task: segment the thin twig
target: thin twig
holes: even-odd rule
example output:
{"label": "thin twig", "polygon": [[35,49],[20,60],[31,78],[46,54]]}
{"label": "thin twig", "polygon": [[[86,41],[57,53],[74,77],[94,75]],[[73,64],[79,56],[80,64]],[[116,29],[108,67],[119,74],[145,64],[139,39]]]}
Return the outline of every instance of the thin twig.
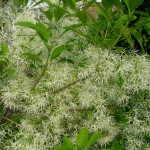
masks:
{"label": "thin twig", "polygon": [[22,35],[18,34],[17,36],[26,36],[24,37],[30,36],[34,36],[35,37],[37,35]]}
{"label": "thin twig", "polygon": [[54,91],[53,93],[52,91],[52,94],[56,94],[64,90],[65,89],[70,87],[82,81],[84,81],[88,78],[91,77],[92,74],[89,74],[89,75],[81,79],[79,79],[71,83],[70,83],[63,87]]}
{"label": "thin twig", "polygon": [[[0,116],[0,118],[1,118],[10,122],[13,124],[16,124],[14,125],[19,126],[19,124],[8,118],[4,116]],[[0,123],[0,125],[1,125],[1,124]]]}

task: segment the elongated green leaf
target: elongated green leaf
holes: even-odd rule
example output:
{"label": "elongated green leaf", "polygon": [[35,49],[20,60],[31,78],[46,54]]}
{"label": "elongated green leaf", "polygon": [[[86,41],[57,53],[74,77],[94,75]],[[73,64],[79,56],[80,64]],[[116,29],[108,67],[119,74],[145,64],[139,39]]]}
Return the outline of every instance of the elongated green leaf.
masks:
{"label": "elongated green leaf", "polygon": [[138,32],[135,28],[133,31],[132,29],[132,34],[138,42],[139,43],[142,50],[144,53],[143,42],[143,38],[141,32]]}
{"label": "elongated green leaf", "polygon": [[20,7],[22,4],[23,3],[19,0],[13,0],[13,1],[15,5],[15,6]]}
{"label": "elongated green leaf", "polygon": [[25,7],[27,4],[29,0],[13,0],[15,5],[18,7],[23,6],[21,7]]}
{"label": "elongated green leaf", "polygon": [[39,35],[43,41],[48,42],[48,41],[52,34],[51,33],[49,29],[50,28],[48,28],[42,23],[38,20],[37,19],[38,23],[36,23],[37,29],[38,30],[36,30]]}
{"label": "elongated green leaf", "polygon": [[34,7],[39,5],[44,2],[43,1],[43,0],[41,0],[37,2],[35,0],[35,5],[32,6]]}
{"label": "elongated green leaf", "polygon": [[76,142],[77,146],[82,149],[85,147],[88,141],[88,139],[89,137],[87,128],[83,128],[78,135]]}
{"label": "elongated green leaf", "polygon": [[70,8],[74,10],[76,9],[76,4],[74,0],[67,0],[67,3]]}
{"label": "elongated green leaf", "polygon": [[41,62],[41,60],[38,54],[34,54],[29,52],[25,53],[20,54],[27,59],[34,60],[32,61],[37,61]]}
{"label": "elongated green leaf", "polygon": [[30,22],[19,22],[15,24],[18,25],[30,28],[36,30],[36,31],[44,42],[47,42],[51,36],[51,34],[49,30],[44,24],[39,21],[37,22],[39,23],[34,24]]}
{"label": "elongated green leaf", "polygon": [[87,20],[87,14],[85,10],[77,10],[77,16],[82,23],[85,24],[86,24]]}
{"label": "elongated green leaf", "polygon": [[99,131],[97,132],[91,136],[91,137],[87,143],[86,146],[86,148],[90,147],[93,143],[97,141],[102,135],[102,133],[103,132]]}
{"label": "elongated green leaf", "polygon": [[136,8],[137,8],[145,1],[143,0],[125,0],[126,5],[127,5],[130,17],[131,17],[131,16]]}
{"label": "elongated green leaf", "polygon": [[120,18],[116,21],[115,22],[114,29],[116,29],[117,27],[117,29],[122,27],[122,25],[126,24],[128,20],[128,19],[127,15],[124,15],[120,16]]}
{"label": "elongated green leaf", "polygon": [[73,149],[68,149],[68,148],[64,146],[60,146],[53,149],[54,150],[71,150]]}
{"label": "elongated green leaf", "polygon": [[60,20],[64,15],[66,12],[65,10],[64,12],[64,9],[60,7],[56,7],[58,8],[55,8],[54,12],[54,16],[56,21]]}
{"label": "elongated green leaf", "polygon": [[131,36],[131,29],[130,28],[126,28],[123,33],[124,37],[125,37],[127,42],[131,45],[132,49],[134,46],[134,42]]}
{"label": "elongated green leaf", "polygon": [[[108,14],[105,8],[104,8],[100,5],[99,4],[96,6],[100,7],[98,9],[98,13],[99,17],[102,16],[106,18],[107,20],[108,18]],[[101,21],[103,21],[102,19]]]}
{"label": "elongated green leaf", "polygon": [[64,13],[69,14],[71,13],[64,8],[65,7],[61,7],[58,5],[53,3],[49,0],[41,0],[46,3],[51,7],[49,8],[55,8],[54,13],[54,15],[56,22],[60,19],[65,15],[66,14]]}
{"label": "elongated green leaf", "polygon": [[24,7],[28,4],[29,0],[22,0],[22,6]]}
{"label": "elongated green leaf", "polygon": [[125,82],[125,80],[121,75],[118,79],[117,83],[120,88],[122,88]]}
{"label": "elongated green leaf", "polygon": [[42,9],[41,11],[46,17],[49,21],[51,21],[53,17],[53,12],[52,14],[51,10],[43,11]]}
{"label": "elongated green leaf", "polygon": [[143,25],[145,30],[147,31],[150,36],[150,23],[145,24]]}
{"label": "elongated green leaf", "polygon": [[34,24],[30,22],[17,22],[16,25],[22,26],[34,29],[37,29],[37,26]]}
{"label": "elongated green leaf", "polygon": [[59,56],[64,50],[66,50],[65,46],[63,45],[61,46],[60,46],[54,49],[51,55],[51,58],[52,60]]}
{"label": "elongated green leaf", "polygon": [[135,26],[137,27],[135,28],[141,28],[142,25],[145,29],[145,31],[146,29],[149,35],[150,33],[150,18],[148,17],[144,18],[143,18],[136,22]]}
{"label": "elongated green leaf", "polygon": [[64,6],[68,6],[70,8],[74,10],[76,9],[76,1],[74,0],[59,0],[62,1]]}
{"label": "elongated green leaf", "polygon": [[74,24],[63,28],[66,30],[59,36],[61,36],[65,34],[65,33],[71,30],[72,30],[72,31],[77,29],[77,28],[82,26],[82,24],[80,23],[78,24]]}
{"label": "elongated green leaf", "polygon": [[112,9],[113,4],[112,0],[107,1],[109,0],[102,0],[102,2],[103,6],[107,9]]}
{"label": "elongated green leaf", "polygon": [[65,137],[63,138],[64,146],[66,147],[73,150],[74,149],[74,145],[69,138]]}
{"label": "elongated green leaf", "polygon": [[122,10],[122,4],[120,0],[112,0],[113,5],[115,6],[120,10]]}
{"label": "elongated green leaf", "polygon": [[62,63],[65,62],[66,64],[66,62],[71,64],[75,64],[75,61],[73,59],[67,58],[63,58],[59,60],[58,63]]}
{"label": "elongated green leaf", "polygon": [[59,0],[62,1],[64,6],[67,6],[67,0]]}
{"label": "elongated green leaf", "polygon": [[135,26],[137,27],[141,26],[144,26],[146,24],[150,24],[150,18],[146,17],[148,18],[143,18],[136,22]]}
{"label": "elongated green leaf", "polygon": [[75,29],[82,26],[82,24],[80,23],[76,24],[75,24],[68,26],[64,27],[67,31],[70,30]]}

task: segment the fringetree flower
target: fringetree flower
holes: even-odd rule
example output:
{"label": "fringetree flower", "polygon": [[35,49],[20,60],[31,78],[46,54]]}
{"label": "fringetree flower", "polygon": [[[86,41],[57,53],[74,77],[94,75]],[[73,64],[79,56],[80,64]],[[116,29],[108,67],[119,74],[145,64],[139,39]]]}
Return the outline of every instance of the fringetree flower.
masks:
{"label": "fringetree flower", "polygon": [[[12,109],[19,112],[22,116],[15,133],[11,132],[4,132],[9,130],[9,126],[7,127],[2,125],[0,129],[0,143],[3,150],[46,150],[55,146],[61,144],[62,136],[66,135],[71,137],[75,141],[78,131],[83,127],[87,127],[91,133],[99,130],[103,131],[103,136],[91,149],[99,149],[106,146],[114,140],[117,136],[121,135],[126,141],[125,145],[126,149],[135,150],[139,150],[144,147],[146,150],[150,149],[150,145],[148,139],[150,135],[150,111],[150,103],[149,99],[150,95],[150,61],[147,57],[147,55],[139,56],[133,55],[121,56],[112,52],[95,47],[91,45],[86,41],[80,37],[76,36],[72,33],[68,32],[63,36],[58,38],[57,44],[60,45],[63,43],[73,43],[70,50],[62,53],[57,59],[50,61],[43,76],[33,91],[33,88],[37,80],[41,73],[48,54],[43,43],[33,30],[12,25],[11,21],[8,21],[9,26],[12,26],[10,35],[9,28],[5,37],[2,33],[1,37],[11,41],[9,54],[10,65],[15,71],[14,76],[3,80],[0,84],[0,92],[0,103],[7,109]],[[35,22],[34,17],[36,17],[32,10],[25,10],[13,18],[13,23],[22,20]],[[35,54],[39,54],[39,62],[33,62],[22,54],[32,52]],[[64,26],[72,23],[72,20],[68,20],[59,23]],[[62,28],[57,31],[61,32]],[[9,135],[10,138],[5,138]],[[52,28],[53,33],[55,29]],[[9,38],[11,35],[11,40]]]}

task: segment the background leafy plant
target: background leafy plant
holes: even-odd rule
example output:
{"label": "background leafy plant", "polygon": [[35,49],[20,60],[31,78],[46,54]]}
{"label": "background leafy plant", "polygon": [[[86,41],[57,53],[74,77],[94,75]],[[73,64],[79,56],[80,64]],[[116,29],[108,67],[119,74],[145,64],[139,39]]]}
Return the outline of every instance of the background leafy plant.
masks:
{"label": "background leafy plant", "polygon": [[[99,45],[101,47],[110,49],[114,49],[118,47],[122,47],[124,49],[137,49],[137,42],[140,47],[140,52],[144,53],[148,51],[146,42],[147,43],[149,43],[149,13],[142,10],[140,13],[144,15],[139,17],[140,16],[136,13],[137,8],[143,3],[143,0],[133,1],[132,2],[127,0],[124,1],[125,7],[124,7],[123,3],[118,0],[110,1],[109,2],[105,0],[102,1],[103,6],[100,5],[94,1],[94,0],[87,3],[85,7],[81,10],[76,7],[76,1],[68,1],[68,2],[61,0],[63,1],[61,1],[63,5],[62,7],[54,5],[48,1],[44,1],[51,7],[56,7],[54,8],[58,11],[55,11],[55,17],[61,14],[62,18],[66,13],[70,14],[70,18],[71,17],[73,16],[78,18],[80,22],[79,24],[75,24],[68,27],[66,27],[66,31],[71,30],[84,37],[89,41],[95,45]],[[90,6],[95,7],[95,11],[97,12],[98,16],[99,17],[95,18],[87,11]],[[74,11],[71,14],[63,9],[64,7],[68,7]],[[80,30],[81,26],[87,30],[89,32],[84,32]],[[146,36],[143,36],[142,32],[146,32],[147,37],[146,39],[148,40],[144,40]],[[113,6],[117,7],[117,8],[114,12],[113,10]],[[55,20],[57,21],[61,18],[57,19]],[[61,13],[58,12],[61,11]]]}
{"label": "background leafy plant", "polygon": [[[53,17],[53,13],[56,21],[57,22],[66,15],[72,17],[76,17],[79,19],[80,23],[76,25],[76,24],[72,25],[69,27],[67,27],[66,31],[71,30],[84,37],[89,41],[96,45],[98,45],[104,48],[112,49],[116,48],[117,49],[123,48],[122,49],[126,48],[127,50],[131,49],[135,49],[139,48],[140,52],[144,53],[149,51],[148,45],[149,41],[149,12],[142,12],[143,10],[142,9],[140,13],[143,14],[139,16],[139,11],[137,8],[143,3],[143,0],[140,0],[132,2],[127,0],[120,2],[119,0],[109,1],[109,2],[105,0],[102,1],[103,6],[100,5],[93,0],[94,1],[87,2],[85,7],[82,10],[78,8],[76,3],[80,1],[81,0],[77,1],[71,0],[67,2],[66,0],[58,1],[64,5],[61,7],[52,3],[51,2],[46,0],[42,0],[40,3],[45,2],[50,6],[50,10],[44,11],[43,12],[50,21]],[[97,12],[98,16],[99,17],[95,18],[87,11],[89,7],[95,7],[95,11]],[[81,27],[89,31],[87,32],[83,32],[76,27]],[[74,13],[71,13],[63,8],[69,7],[73,12]],[[117,8],[114,12],[113,10],[113,6],[117,7]],[[143,32],[145,33],[143,36]]]}

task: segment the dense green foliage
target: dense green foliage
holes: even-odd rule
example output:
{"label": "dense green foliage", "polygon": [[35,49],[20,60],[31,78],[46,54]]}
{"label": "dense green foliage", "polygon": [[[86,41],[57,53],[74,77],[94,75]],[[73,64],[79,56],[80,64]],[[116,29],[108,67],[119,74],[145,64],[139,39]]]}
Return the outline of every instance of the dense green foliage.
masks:
{"label": "dense green foliage", "polygon": [[[149,150],[150,148],[150,100],[150,61],[148,56],[150,37],[150,24],[149,3],[142,0],[120,0],[102,1],[103,6],[99,5],[95,0],[88,1],[74,0],[61,0],[57,1],[41,0],[37,5],[44,2],[49,6],[40,9],[40,11],[30,10],[26,7],[28,0],[19,1],[15,0],[9,3],[1,10],[0,36],[1,40],[0,45],[0,127],[0,149],[5,150],[48,150],[52,149],[57,150],[83,150],[87,149],[92,150],[126,150]],[[98,17],[92,16],[87,9],[94,6]],[[79,8],[84,1],[84,8]],[[112,10],[114,5],[118,9]],[[137,50],[141,55],[137,56]],[[11,12],[10,16],[6,15]]]}

